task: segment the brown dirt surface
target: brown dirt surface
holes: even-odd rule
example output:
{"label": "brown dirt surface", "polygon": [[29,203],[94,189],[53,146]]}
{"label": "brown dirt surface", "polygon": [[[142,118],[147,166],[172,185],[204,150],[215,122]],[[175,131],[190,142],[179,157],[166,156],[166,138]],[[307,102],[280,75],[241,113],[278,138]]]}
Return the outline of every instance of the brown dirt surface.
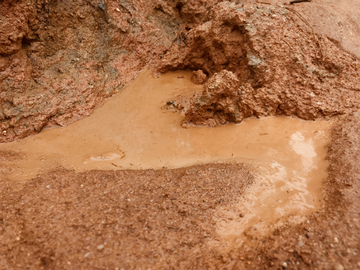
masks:
{"label": "brown dirt surface", "polygon": [[360,33],[360,18],[358,12],[360,8],[360,2],[356,0],[339,0],[335,1],[331,0],[314,0],[310,3],[305,3],[297,5],[293,5],[293,8],[299,12],[312,26],[317,33],[325,35],[343,50],[344,50],[358,59],[360,59],[360,44],[358,40]]}
{"label": "brown dirt surface", "polygon": [[2,180],[0,194],[0,269],[44,269],[138,269],[142,268],[167,269],[211,268],[221,263],[221,254],[217,249],[219,240],[215,230],[215,221],[213,217],[217,206],[225,207],[238,197],[253,181],[253,177],[242,164],[211,164],[172,170],[120,171],[92,171],[80,173],[59,169],[45,175],[41,175],[24,185]]}
{"label": "brown dirt surface", "polygon": [[205,83],[202,92],[181,95],[167,104],[168,108],[186,113],[183,125],[213,126],[240,122],[247,117],[294,116],[307,120],[334,118],[338,120],[332,131],[332,141],[328,148],[328,176],[322,184],[323,196],[321,208],[296,225],[288,222],[264,237],[253,226],[245,232],[246,241],[240,246],[227,244],[217,231],[216,214],[219,209],[231,210],[241,195],[254,183],[255,172],[247,165],[236,163],[218,163],[175,169],[90,171],[79,173],[61,168],[40,174],[28,181],[22,179],[8,180],[5,173],[18,170],[8,164],[26,158],[21,152],[0,151],[0,269],[266,269],[360,269],[360,158],[359,154],[360,144],[360,52],[359,48],[360,22],[358,0],[318,0],[290,5],[270,5],[274,0],[253,1],[189,0],[103,0],[0,0],[0,143],[10,142],[40,132],[43,128],[66,125],[89,114],[108,98],[118,93],[148,64],[155,73],[183,69],[195,70],[194,81]]}
{"label": "brown dirt surface", "polygon": [[[273,95],[289,99],[278,111],[272,104],[258,107],[254,114],[294,114],[307,120],[343,112],[344,108],[355,106],[353,100],[357,94],[349,92],[357,89],[350,78],[358,73],[358,63],[353,63],[358,57],[357,36],[359,29],[358,4],[356,0],[348,1],[315,0],[310,2],[291,5],[291,9],[298,10],[322,40],[317,40],[303,20],[291,11],[269,5],[243,5],[238,1],[222,2],[218,0],[207,1],[195,0],[188,1],[178,0],[174,1],[112,0],[44,1],[17,1],[3,0],[0,4],[0,142],[6,142],[25,137],[40,131],[45,127],[62,126],[88,115],[107,98],[117,93],[138,74],[145,65],[168,56],[159,66],[162,71],[177,68],[191,68],[200,69],[210,76],[224,68],[233,72],[252,87],[261,90],[261,103],[274,102]],[[271,87],[284,87],[289,90],[281,94]],[[328,95],[320,95],[321,89],[330,87]],[[338,88],[339,101],[334,94],[332,88]],[[342,49],[351,54],[352,59],[342,53]],[[308,105],[314,108],[308,112],[303,111]],[[299,101],[297,96],[299,91],[304,92]],[[264,1],[270,3],[288,1]],[[316,97],[307,97],[313,93]],[[334,46],[341,49],[337,52]]]}

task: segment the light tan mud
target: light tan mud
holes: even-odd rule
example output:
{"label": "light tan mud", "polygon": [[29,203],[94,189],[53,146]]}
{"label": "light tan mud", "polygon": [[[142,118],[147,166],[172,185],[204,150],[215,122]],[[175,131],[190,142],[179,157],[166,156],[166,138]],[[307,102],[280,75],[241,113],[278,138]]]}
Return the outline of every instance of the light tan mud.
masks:
{"label": "light tan mud", "polygon": [[274,224],[285,216],[293,215],[296,220],[320,207],[321,195],[320,189],[322,180],[326,177],[326,146],[329,141],[329,129],[332,123],[324,121],[309,122],[287,117],[272,117],[260,119],[251,118],[238,125],[229,125],[213,128],[181,127],[182,115],[161,109],[167,101],[182,93],[199,90],[202,88],[190,82],[191,73],[186,71],[170,72],[157,79],[153,78],[150,71],[145,71],[118,95],[99,108],[90,116],[63,128],[57,128],[45,130],[39,134],[20,141],[0,145],[0,151],[9,151],[18,152],[22,158],[7,162],[9,171],[5,172],[7,176],[15,181],[21,181],[32,178],[41,172],[60,166],[77,171],[99,169],[103,170],[163,168],[175,168],[212,162],[244,162],[256,171],[256,182],[244,196],[239,193],[239,202],[234,202],[233,209],[218,209],[218,233],[230,241],[237,241],[250,226],[266,232],[269,224]]}

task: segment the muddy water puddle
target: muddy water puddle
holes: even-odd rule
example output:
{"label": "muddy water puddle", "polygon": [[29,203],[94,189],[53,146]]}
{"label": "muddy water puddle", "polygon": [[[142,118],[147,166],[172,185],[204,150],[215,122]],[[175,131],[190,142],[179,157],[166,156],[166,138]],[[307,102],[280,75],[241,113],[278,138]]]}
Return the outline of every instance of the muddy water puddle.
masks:
{"label": "muddy water puddle", "polygon": [[201,86],[194,85],[189,80],[191,73],[186,71],[170,72],[157,79],[153,78],[150,71],[145,71],[118,95],[109,100],[102,106],[96,109],[92,115],[63,128],[48,129],[35,136],[29,137],[20,141],[0,145],[0,151],[11,151],[18,152],[21,158],[4,163],[6,177],[16,181],[25,181],[34,177],[38,174],[60,166],[77,171],[95,170],[144,169],[167,169],[213,162],[244,162],[254,169],[256,183],[244,194],[239,194],[239,199],[229,208],[223,209],[219,208],[216,217],[218,234],[231,243],[237,243],[246,234],[250,234],[254,231],[265,233],[289,215],[294,222],[302,220],[304,216],[319,208],[321,199],[321,182],[326,176],[326,146],[329,142],[329,132],[331,123],[324,121],[310,122],[284,117],[272,117],[260,119],[249,119],[238,125],[230,125],[213,128],[181,128],[182,115],[161,109],[170,100],[181,93],[201,90]]}

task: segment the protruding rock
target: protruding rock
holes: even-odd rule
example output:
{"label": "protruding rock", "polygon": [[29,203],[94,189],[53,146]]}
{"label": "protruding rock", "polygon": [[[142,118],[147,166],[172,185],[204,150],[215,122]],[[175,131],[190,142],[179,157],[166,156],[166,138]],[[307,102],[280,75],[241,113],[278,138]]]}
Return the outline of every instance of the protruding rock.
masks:
{"label": "protruding rock", "polygon": [[229,71],[224,70],[219,73],[212,76],[207,83],[201,96],[196,98],[193,101],[191,107],[187,110],[183,124],[192,124],[204,126],[210,126],[214,127],[218,124],[225,124],[228,122],[240,123],[243,119],[243,115],[240,113],[238,105],[238,97],[237,90],[239,86],[239,81],[233,73]]}
{"label": "protruding rock", "polygon": [[207,77],[207,75],[201,70],[196,70],[198,71],[193,71],[191,78],[191,81],[195,84],[201,85],[206,81]]}

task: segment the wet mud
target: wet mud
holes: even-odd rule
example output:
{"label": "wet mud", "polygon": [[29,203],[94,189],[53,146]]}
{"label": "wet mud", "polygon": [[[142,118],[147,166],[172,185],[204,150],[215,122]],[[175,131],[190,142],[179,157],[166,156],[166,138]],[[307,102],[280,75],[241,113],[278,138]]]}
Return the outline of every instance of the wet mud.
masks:
{"label": "wet mud", "polygon": [[315,0],[291,4],[287,1],[204,1],[200,0],[152,1],[137,0],[17,1],[4,0],[0,3],[0,269],[337,269],[360,269],[359,176],[360,119],[359,106],[359,14],[357,1]]}
{"label": "wet mud", "polygon": [[[167,100],[200,91],[202,87],[191,83],[191,71],[168,72],[157,79],[152,77],[152,71],[146,70],[117,96],[99,108],[90,116],[65,127],[48,129],[39,134],[19,141],[1,145],[2,160],[3,222],[8,258],[12,253],[17,258],[20,252],[28,253],[19,265],[29,264],[33,267],[75,268],[100,267],[115,267],[115,261],[120,261],[120,267],[130,268],[145,265],[157,268],[168,267],[184,268],[194,266],[209,268],[220,263],[215,259],[204,261],[211,254],[217,254],[219,259],[247,245],[249,239],[267,237],[284,226],[303,224],[312,213],[321,210],[324,205],[322,187],[323,181],[328,178],[326,156],[332,122],[326,121],[309,122],[287,117],[271,117],[260,119],[248,119],[239,125],[229,125],[213,128],[181,127],[183,115],[167,107]],[[160,212],[156,219],[169,220],[178,224],[163,229],[161,221],[155,221],[148,208],[158,196],[161,200],[157,206]],[[177,257],[178,247],[173,245],[179,240],[184,245],[185,231],[199,230],[197,226],[202,227],[199,237],[192,233],[186,249]],[[115,251],[125,248],[118,245],[116,239],[128,247],[140,260],[127,262],[132,255],[123,252],[121,256]],[[192,220],[200,220],[183,231],[184,219],[187,211],[191,211]],[[146,261],[148,249],[153,250],[155,245],[161,245],[153,253],[153,261]],[[70,235],[81,234],[84,242],[73,243]],[[17,204],[23,206],[19,210],[20,219],[12,215],[12,210]],[[194,204],[196,210],[181,210],[184,205]],[[148,233],[148,226],[153,232],[152,239],[138,234]],[[63,246],[62,240],[67,247],[65,257],[59,257]],[[156,261],[156,257],[165,252],[168,259]],[[101,263],[105,245],[109,257]],[[44,217],[39,207],[51,209]],[[196,265],[191,257],[195,255],[202,258]],[[223,192],[220,197],[213,196],[216,188]],[[29,246],[16,252],[12,246]],[[31,244],[35,233],[39,244]],[[128,230],[135,234],[130,237],[123,234]],[[136,204],[136,208],[128,208],[131,201]],[[98,212],[100,205],[104,205],[104,213]],[[166,243],[171,243],[173,252],[168,250]],[[6,264],[14,265],[14,261],[5,259]],[[124,212],[123,219],[113,216]],[[62,241],[56,241],[59,229]],[[34,214],[38,217],[36,221],[29,221]],[[137,219],[133,220],[134,211],[139,214]],[[38,223],[47,224],[39,230]],[[86,241],[97,239],[89,246]],[[125,198],[116,200],[112,196],[120,196]],[[130,113],[134,116],[130,119],[126,116]],[[156,224],[148,225],[148,219]],[[216,162],[210,165],[202,165],[210,162]],[[107,226],[110,219],[115,220]],[[78,225],[72,225],[71,219]],[[156,124],[150,119],[157,119]]]}
{"label": "wet mud", "polygon": [[[238,200],[233,201],[233,209],[227,208],[218,211],[218,234],[228,239],[230,235],[236,241],[241,243],[245,231],[255,224],[265,234],[281,224],[282,220],[290,215],[296,220],[318,209],[321,204],[321,184],[326,175],[326,147],[329,142],[331,123],[327,121],[310,122],[284,117],[272,117],[260,119],[249,119],[240,125],[231,125],[214,128],[203,128],[189,127],[185,129],[181,127],[182,115],[169,110],[165,110],[163,106],[169,98],[200,89],[190,81],[191,72],[170,72],[157,79],[153,78],[151,71],[146,70],[117,96],[110,100],[90,116],[61,129],[55,128],[46,130],[35,136],[29,137],[21,141],[0,145],[0,151],[18,154],[19,159],[3,160],[3,175],[13,181],[25,181],[54,168],[61,167],[79,172],[92,170],[149,169],[169,169],[209,163],[240,162],[248,165],[255,179],[254,185],[247,192],[246,196],[239,196]],[[229,216],[237,217],[228,224]],[[134,115],[129,119],[129,114]]]}

